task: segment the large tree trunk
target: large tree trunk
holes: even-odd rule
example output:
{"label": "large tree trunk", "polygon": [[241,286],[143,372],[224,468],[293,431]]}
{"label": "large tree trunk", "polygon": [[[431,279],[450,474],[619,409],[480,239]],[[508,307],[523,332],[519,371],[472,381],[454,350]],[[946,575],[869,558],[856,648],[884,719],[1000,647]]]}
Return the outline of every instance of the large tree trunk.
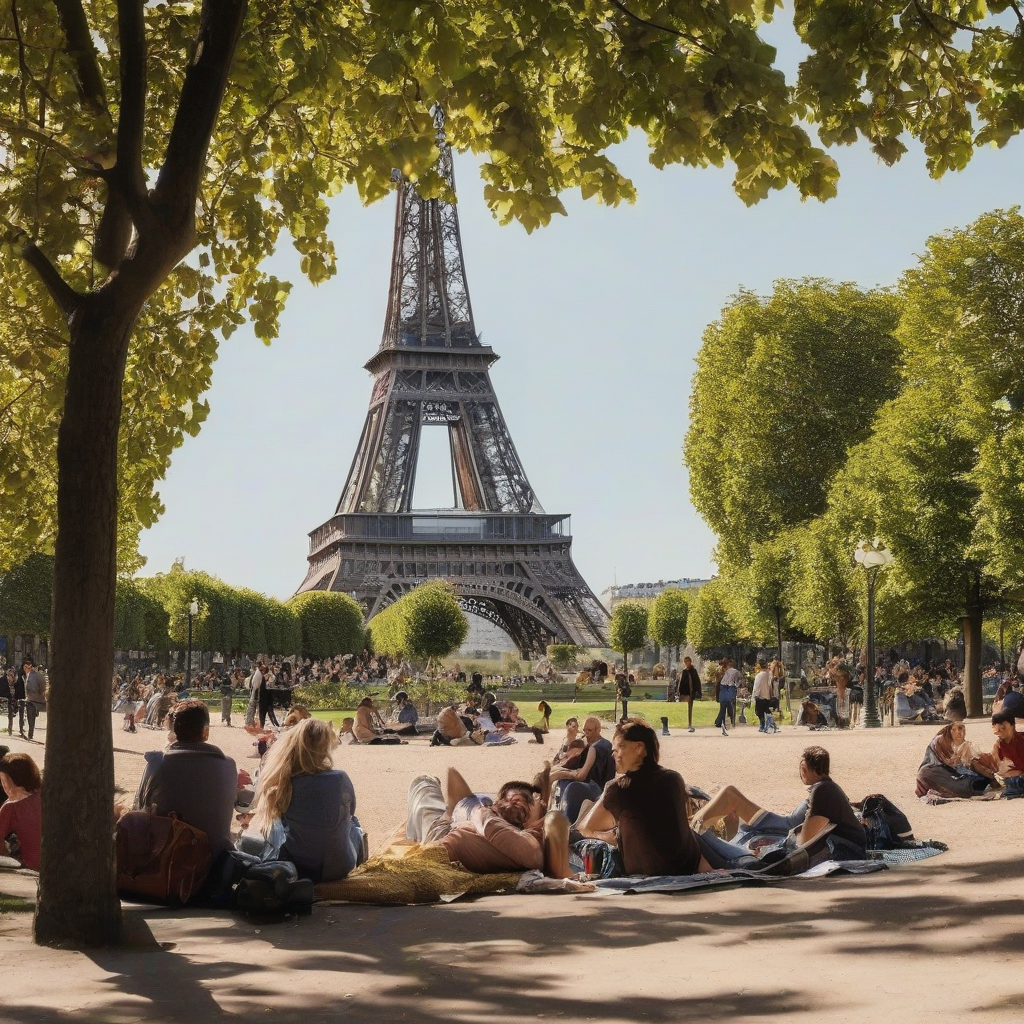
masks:
{"label": "large tree trunk", "polygon": [[58,436],[58,529],[55,553],[45,775],[42,797],[42,848],[38,907],[35,920],[36,942],[87,946],[114,943],[121,938],[121,911],[116,892],[113,851],[114,768],[109,693],[112,679],[118,495],[117,459],[123,376],[128,346],[136,311],[119,308],[110,293],[91,296],[72,322],[64,410]]}
{"label": "large tree trunk", "polygon": [[962,618],[964,642],[964,675],[963,680],[968,716],[974,718],[984,716],[981,666],[982,646],[983,605],[980,596],[980,585],[976,582],[970,595],[967,614]]}

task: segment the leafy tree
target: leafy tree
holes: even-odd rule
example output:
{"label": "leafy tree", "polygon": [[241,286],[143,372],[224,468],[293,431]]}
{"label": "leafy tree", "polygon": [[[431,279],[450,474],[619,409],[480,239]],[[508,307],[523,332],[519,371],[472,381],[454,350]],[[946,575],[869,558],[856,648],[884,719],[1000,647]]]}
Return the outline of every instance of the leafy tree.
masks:
{"label": "leafy tree", "polygon": [[641,649],[646,641],[648,629],[648,606],[639,602],[625,601],[617,604],[612,612],[609,628],[609,646],[624,655],[624,671],[628,673],[628,657],[631,652]]}
{"label": "leafy tree", "polygon": [[296,615],[301,628],[301,647],[303,655],[318,659],[344,654],[354,654],[362,651],[364,640],[362,608],[347,594],[322,591],[312,591],[297,595],[288,602],[288,606]]}
{"label": "leafy tree", "polygon": [[826,520],[819,519],[793,532],[795,545],[790,588],[787,597],[791,621],[796,629],[823,644],[838,643],[844,650],[852,640],[861,634],[864,621],[861,598],[862,584],[858,581],[852,557],[852,548],[845,550],[846,538],[838,539],[829,533]]}
{"label": "leafy tree", "polygon": [[987,609],[1008,607],[1021,598],[1019,568],[1011,563],[1021,540],[1012,533],[1020,519],[1022,499],[1013,490],[1023,471],[1011,463],[1024,421],[1024,362],[1021,312],[1024,293],[1024,219],[1015,211],[986,214],[966,229],[932,237],[918,265],[904,276],[905,311],[898,331],[907,353],[904,391],[880,411],[872,438],[856,448],[833,490],[831,516],[843,526],[848,541],[878,534],[889,544],[897,560],[882,577],[881,590],[907,614],[939,635],[953,618],[961,622],[965,643],[965,686],[970,714],[981,714],[981,630]]}
{"label": "leafy tree", "polygon": [[0,575],[0,634],[24,634],[47,638],[50,634],[50,620],[53,566],[53,557],[40,554],[34,554]]}
{"label": "leafy tree", "polygon": [[751,548],[750,563],[731,577],[731,589],[738,602],[738,610],[744,625],[744,632],[760,643],[775,643],[782,657],[783,634],[792,628],[790,605],[796,552],[794,532],[788,531],[770,540],[758,543]]}
{"label": "leafy tree", "polygon": [[[239,612],[239,650],[252,654],[270,653],[268,648],[266,622],[268,614],[269,599],[263,595],[248,589],[237,590],[237,600]],[[298,644],[288,653],[295,653],[300,649]]]}
{"label": "leafy tree", "polygon": [[143,590],[134,579],[118,579],[115,597],[115,628],[114,639],[115,647],[120,650],[161,651],[168,649],[169,639],[168,631],[169,615],[157,599]]}
{"label": "leafy tree", "polygon": [[406,602],[403,610],[405,645],[412,656],[432,659],[444,658],[455,652],[464,642],[468,633],[468,621],[451,586],[443,581],[436,580],[419,585],[397,602]]}
{"label": "leafy tree", "polygon": [[648,634],[653,641],[661,646],[675,648],[678,659],[679,648],[687,643],[687,624],[689,612],[689,600],[687,594],[679,588],[669,587],[656,597],[649,607],[647,628]]}
{"label": "leafy tree", "polygon": [[556,670],[564,672],[571,669],[580,650],[575,644],[553,644],[548,646],[546,650],[547,656]]}
{"label": "leafy tree", "polygon": [[900,308],[898,296],[886,291],[862,291],[853,285],[807,279],[777,282],[772,295],[764,299],[744,290],[728,303],[719,320],[706,329],[691,390],[690,421],[684,448],[693,504],[717,535],[720,564],[742,566],[749,560],[752,546],[823,512],[830,478],[843,464],[850,447],[869,433],[877,408],[898,390],[900,350],[895,334]]}
{"label": "leafy tree", "polygon": [[698,652],[740,643],[741,638],[735,615],[731,608],[732,599],[721,577],[712,580],[700,587],[690,604],[687,628],[689,641]]}
{"label": "leafy tree", "polygon": [[829,145],[853,143],[859,136],[868,139],[876,155],[891,165],[908,150],[903,137],[911,135],[922,143],[932,177],[965,167],[977,146],[1004,145],[1024,127],[1024,108],[1019,101],[1024,72],[1024,9],[1018,0],[988,0],[981,2],[938,0],[796,0],[793,20],[803,42],[812,50],[801,66],[796,93],[817,125],[819,137]]}
{"label": "leafy tree", "polygon": [[294,655],[302,649],[302,629],[298,616],[290,606],[274,599],[268,598],[264,608],[264,631],[268,655]]}

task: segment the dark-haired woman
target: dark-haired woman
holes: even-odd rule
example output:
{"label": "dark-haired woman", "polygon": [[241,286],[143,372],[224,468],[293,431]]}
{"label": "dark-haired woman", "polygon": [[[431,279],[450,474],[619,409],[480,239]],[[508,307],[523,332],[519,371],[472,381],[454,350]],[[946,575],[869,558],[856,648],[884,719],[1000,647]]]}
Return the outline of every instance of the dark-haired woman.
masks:
{"label": "dark-haired woman", "polygon": [[538,704],[537,710],[541,713],[541,718],[533,724],[530,728],[537,743],[540,744],[544,742],[544,735],[549,732],[549,723],[552,710],[549,704],[542,699]]}
{"label": "dark-haired woman", "polygon": [[579,826],[581,835],[615,843],[615,829],[625,875],[686,875],[712,870],[704,859],[687,817],[687,800],[684,780],[677,772],[660,767],[658,735],[644,721],[626,719],[617,726],[612,743],[614,762],[619,775],[606,785],[600,798],[585,815]]}
{"label": "dark-haired woman", "polygon": [[992,786],[998,764],[992,755],[978,751],[966,737],[966,730],[963,722],[954,722],[943,727],[930,742],[918,770],[916,785],[916,796],[921,797],[932,791],[943,797],[968,798],[982,794]]}
{"label": "dark-haired woman", "polygon": [[41,778],[39,770],[33,759],[27,753],[6,754],[0,761],[0,783],[8,799],[0,809],[0,852],[3,852],[5,842],[7,853],[21,862],[25,867],[35,870],[39,869],[41,838],[41,802],[40,798]]}

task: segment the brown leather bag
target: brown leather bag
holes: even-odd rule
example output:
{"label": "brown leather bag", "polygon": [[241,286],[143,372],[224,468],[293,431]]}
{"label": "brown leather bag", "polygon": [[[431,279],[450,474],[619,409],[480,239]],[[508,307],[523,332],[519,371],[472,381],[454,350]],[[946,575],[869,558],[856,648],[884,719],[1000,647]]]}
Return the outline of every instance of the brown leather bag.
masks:
{"label": "brown leather bag", "polygon": [[182,904],[188,903],[198,892],[210,871],[212,858],[208,837],[204,832],[183,822],[173,813],[165,817],[142,811],[130,811],[120,818],[116,828],[117,885],[119,893],[127,897],[138,896],[162,902]]}

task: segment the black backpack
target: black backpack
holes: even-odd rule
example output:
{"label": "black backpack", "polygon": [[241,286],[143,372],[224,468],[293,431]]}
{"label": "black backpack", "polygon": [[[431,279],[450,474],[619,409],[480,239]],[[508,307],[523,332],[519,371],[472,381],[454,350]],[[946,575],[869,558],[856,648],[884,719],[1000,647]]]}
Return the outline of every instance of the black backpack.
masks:
{"label": "black backpack", "polygon": [[862,822],[866,835],[866,845],[869,850],[891,850],[914,843],[914,835],[909,821],[904,813],[882,794],[873,794],[865,798],[861,803]]}

